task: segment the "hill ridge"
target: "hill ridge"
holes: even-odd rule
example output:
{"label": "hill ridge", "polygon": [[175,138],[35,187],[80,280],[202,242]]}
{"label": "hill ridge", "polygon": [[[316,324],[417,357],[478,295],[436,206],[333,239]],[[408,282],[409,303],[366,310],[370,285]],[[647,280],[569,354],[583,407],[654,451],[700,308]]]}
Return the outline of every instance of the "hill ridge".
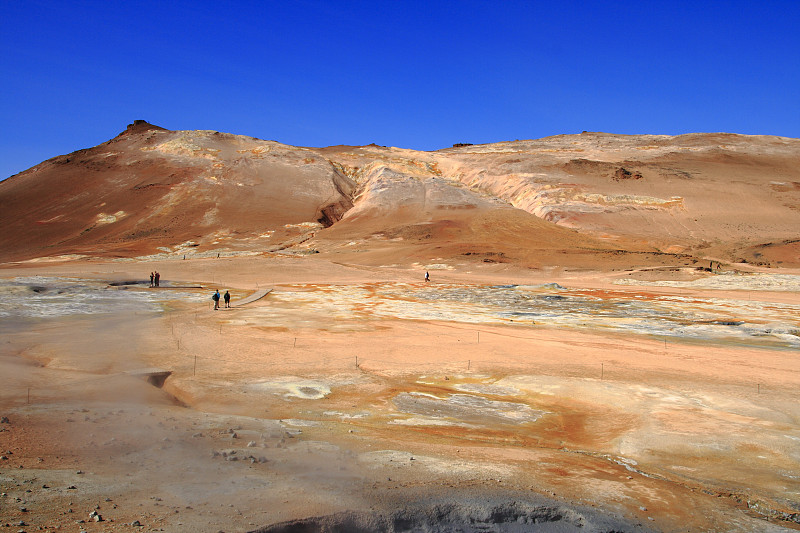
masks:
{"label": "hill ridge", "polygon": [[[428,152],[376,145],[309,148],[211,130],[170,130],[137,119],[117,136],[99,145],[49,159],[0,183],[0,200],[7,207],[0,216],[6,231],[0,239],[0,261],[69,254],[130,257],[159,253],[224,251],[228,253],[309,253],[350,254],[355,248],[389,256],[405,253],[408,261],[443,254],[452,258],[497,257],[536,268],[556,259],[537,258],[560,240],[565,250],[619,250],[673,254],[779,264],[798,264],[795,228],[800,226],[800,139],[720,133],[664,135],[623,135],[592,132],[451,148]],[[483,224],[490,219],[504,231],[494,236]]]}

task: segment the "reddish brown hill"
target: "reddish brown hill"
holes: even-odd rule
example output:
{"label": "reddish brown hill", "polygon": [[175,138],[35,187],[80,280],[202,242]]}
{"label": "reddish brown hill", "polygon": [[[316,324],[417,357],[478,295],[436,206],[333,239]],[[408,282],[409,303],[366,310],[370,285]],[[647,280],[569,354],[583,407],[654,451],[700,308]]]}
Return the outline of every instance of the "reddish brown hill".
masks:
{"label": "reddish brown hill", "polygon": [[468,186],[508,200],[513,205],[565,227],[571,227],[629,248],[632,242],[650,245],[663,252],[680,252],[727,261],[745,260],[766,263],[758,254],[775,259],[773,264],[798,265],[800,260],[792,243],[797,240],[800,214],[800,139],[715,133],[669,136],[586,133],[534,140],[455,148],[442,151],[439,167]]}
{"label": "reddish brown hill", "polygon": [[0,239],[0,253],[4,260],[71,253],[75,254],[132,256],[151,253],[161,248],[176,250],[196,244],[207,249],[215,246],[232,249],[248,244],[268,248],[304,233],[305,229],[293,225],[320,220],[324,222],[334,219],[349,208],[352,183],[335,172],[329,163],[309,151],[252,138],[208,131],[169,131],[138,120],[114,139],[98,146],[51,159],[0,183],[0,201],[5,207],[1,217],[4,231]]}
{"label": "reddish brown hill", "polygon": [[213,131],[171,131],[137,120],[115,138],[96,147],[56,157],[0,183],[1,214],[0,261],[69,254],[119,257],[247,252],[324,253],[337,260],[381,264],[457,259],[466,261],[509,262],[525,265],[630,266],[644,264],[691,264],[699,258],[789,266],[800,264],[797,245],[800,222],[800,140],[726,134],[695,134],[679,136],[632,136],[590,133],[486,145],[467,145],[431,153],[380,146],[303,148]]}

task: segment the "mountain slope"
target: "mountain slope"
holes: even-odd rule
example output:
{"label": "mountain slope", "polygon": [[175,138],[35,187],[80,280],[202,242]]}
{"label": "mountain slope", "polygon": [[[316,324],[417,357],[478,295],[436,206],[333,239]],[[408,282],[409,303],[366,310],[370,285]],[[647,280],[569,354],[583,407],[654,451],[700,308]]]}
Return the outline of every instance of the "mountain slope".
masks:
{"label": "mountain slope", "polygon": [[458,258],[465,261],[510,262],[525,266],[568,265],[694,264],[700,259],[800,265],[800,139],[711,133],[670,136],[588,133],[423,152],[382,146],[303,148],[213,131],[169,131],[138,120],[118,136],[98,146],[53,158],[0,183],[1,222],[0,261],[69,254],[131,258],[159,252],[170,255],[228,252],[320,252],[338,260],[383,264]]}
{"label": "mountain slope", "polygon": [[731,261],[740,249],[766,243],[775,245],[797,238],[800,225],[800,140],[775,137],[726,134],[691,134],[674,137],[646,135],[637,136],[585,133],[530,141],[520,141],[445,150],[446,157],[439,166],[469,186],[504,198],[514,205],[545,219],[613,240],[646,242],[664,251],[684,251],[718,254]]}
{"label": "mountain slope", "polygon": [[354,184],[334,171],[330,164],[309,151],[247,137],[207,131],[169,131],[138,121],[117,137],[99,146],[49,160],[0,183],[0,200],[6,207],[1,217],[4,229],[0,244],[4,259],[61,253],[135,255],[153,252],[160,247],[175,247],[188,242],[207,247],[216,244],[233,248],[255,242],[265,248],[301,235],[304,231],[296,225],[311,221],[332,222],[351,206],[350,197]]}

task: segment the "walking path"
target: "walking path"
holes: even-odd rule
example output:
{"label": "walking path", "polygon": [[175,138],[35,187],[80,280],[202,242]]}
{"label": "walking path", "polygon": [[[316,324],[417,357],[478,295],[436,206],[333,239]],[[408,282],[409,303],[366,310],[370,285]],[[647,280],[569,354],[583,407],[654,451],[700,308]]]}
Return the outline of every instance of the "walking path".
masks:
{"label": "walking path", "polygon": [[239,301],[235,304],[232,304],[232,307],[240,307],[249,304],[258,300],[270,293],[274,289],[270,288],[268,289],[262,289],[258,290],[249,296]]}

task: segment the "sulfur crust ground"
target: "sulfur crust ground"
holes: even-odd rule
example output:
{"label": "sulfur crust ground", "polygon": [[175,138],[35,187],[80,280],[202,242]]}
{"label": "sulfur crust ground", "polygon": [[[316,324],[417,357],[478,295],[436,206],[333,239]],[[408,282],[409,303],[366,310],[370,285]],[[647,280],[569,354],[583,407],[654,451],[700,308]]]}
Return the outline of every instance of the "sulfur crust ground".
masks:
{"label": "sulfur crust ground", "polygon": [[[3,324],[0,414],[9,418],[0,435],[2,502],[0,522],[53,530],[128,531],[136,519],[149,531],[244,531],[277,522],[349,510],[370,511],[416,505],[429,498],[460,498],[465,494],[544,496],[569,505],[584,506],[659,530],[779,531],[794,523],[763,518],[796,513],[800,495],[800,412],[796,404],[800,365],[794,351],[732,345],[676,343],[646,337],[596,331],[384,319],[349,324],[345,330],[328,328],[318,309],[299,308],[303,326],[278,329],[241,320],[243,308],[214,312],[208,305],[174,301],[165,313],[43,321],[36,328],[15,328],[12,319]],[[421,282],[421,268],[355,265],[308,257],[257,256],[152,262],[105,262],[85,260],[3,268],[1,277],[40,275],[111,280],[136,279],[156,268],[166,278],[232,290],[235,301],[259,287],[306,283]],[[535,270],[489,263],[431,271],[434,283],[557,283],[638,294],[642,287],[611,285],[623,273],[584,268]],[[438,417],[436,403],[475,390],[489,402],[523,404],[542,416],[518,425],[489,410]],[[800,306],[799,295],[691,289],[688,295],[764,299]],[[158,366],[173,371],[162,391],[124,374],[124,370]],[[679,269],[634,271],[639,278],[679,278],[694,275]],[[398,408],[400,398],[430,398],[416,406]],[[98,506],[105,522],[93,523],[88,514]],[[676,293],[671,287],[647,287],[647,293]],[[270,306],[269,297],[253,305]]]}

